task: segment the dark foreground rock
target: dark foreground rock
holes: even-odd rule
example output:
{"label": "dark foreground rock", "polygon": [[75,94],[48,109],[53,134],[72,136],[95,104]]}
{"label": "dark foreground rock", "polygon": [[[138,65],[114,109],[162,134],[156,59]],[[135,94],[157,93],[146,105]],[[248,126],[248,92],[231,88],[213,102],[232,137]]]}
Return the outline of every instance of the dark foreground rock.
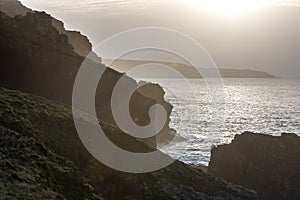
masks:
{"label": "dark foreground rock", "polygon": [[211,175],[224,178],[225,180],[256,190],[261,200],[262,199],[273,200],[296,200],[300,199],[300,137],[294,134],[287,134],[283,133],[280,137],[275,137],[273,136],[246,132],[235,137],[231,144],[222,145],[213,149],[208,171]]}
{"label": "dark foreground rock", "polygon": [[[257,199],[255,192],[229,183],[221,179],[212,177],[195,168],[177,161],[165,169],[146,174],[131,174],[118,172],[105,166],[93,158],[85,149],[77,135],[73,122],[71,109],[63,104],[47,100],[43,98],[15,91],[0,88],[0,155],[1,159],[0,170],[0,199],[25,197],[19,199],[73,199],[100,198],[116,200],[167,200],[174,200],[189,199],[193,200],[210,199]],[[125,137],[120,130],[100,120],[101,126],[109,138],[116,144],[127,150],[136,151],[150,151],[149,147],[131,137]]]}

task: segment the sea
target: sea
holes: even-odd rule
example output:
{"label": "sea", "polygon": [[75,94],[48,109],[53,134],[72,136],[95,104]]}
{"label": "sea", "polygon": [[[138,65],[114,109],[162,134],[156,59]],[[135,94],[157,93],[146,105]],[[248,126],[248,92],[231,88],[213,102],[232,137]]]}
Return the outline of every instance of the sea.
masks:
{"label": "sea", "polygon": [[[211,147],[215,146],[230,143],[236,134],[240,134],[245,131],[267,134],[279,136],[282,132],[300,134],[300,79],[249,79],[225,78],[222,81],[221,91],[224,98],[217,98],[212,91],[216,88],[211,88],[205,80],[193,79],[186,80],[178,79],[160,79],[146,80],[162,85],[166,93],[164,98],[173,105],[170,126],[176,130],[178,135],[177,140],[176,138],[167,145],[160,145],[159,149],[174,158],[187,163],[209,165]],[[216,112],[216,101],[223,105],[218,107]],[[214,120],[217,116],[218,120]]]}

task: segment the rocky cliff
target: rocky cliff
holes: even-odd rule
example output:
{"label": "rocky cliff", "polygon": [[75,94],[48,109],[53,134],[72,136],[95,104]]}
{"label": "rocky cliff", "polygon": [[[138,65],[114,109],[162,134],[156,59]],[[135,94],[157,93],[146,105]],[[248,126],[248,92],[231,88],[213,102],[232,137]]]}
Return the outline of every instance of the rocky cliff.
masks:
{"label": "rocky cliff", "polygon": [[[96,160],[88,153],[78,137],[73,122],[71,108],[60,103],[50,101],[40,97],[15,91],[0,88],[0,181],[0,199],[42,199],[89,199],[136,200],[175,200],[188,199],[193,200],[220,199],[243,199],[248,200],[257,199],[256,194],[252,191],[226,182],[221,179],[214,178],[197,169],[177,161],[165,169],[146,174],[131,174],[118,172],[105,166]],[[148,151],[149,147],[131,137],[124,136],[121,131],[100,120],[100,124],[113,142],[125,149],[132,151]],[[82,120],[89,123],[89,119],[82,116]]]}
{"label": "rocky cliff", "polygon": [[[51,18],[53,27],[57,29],[58,30],[60,34],[64,34],[68,36],[68,41],[72,46],[74,51],[81,56],[83,56],[84,57],[91,53],[90,58],[91,58],[96,62],[101,62],[101,58],[99,58],[96,54],[92,52],[92,44],[91,44],[86,36],[81,35],[81,33],[77,31],[74,31],[66,30],[64,26],[63,22],[60,21],[54,18]],[[0,11],[1,11],[5,13],[11,17],[14,17],[18,15],[25,16],[29,13],[34,13],[34,11],[24,6],[20,1],[16,0],[0,0]]]}
{"label": "rocky cliff", "polygon": [[[30,10],[25,13],[26,7],[19,13],[19,9],[9,16],[9,5],[13,5],[11,1],[20,6],[18,1],[14,0],[9,1],[5,0],[0,1],[8,6],[2,6],[4,12],[0,12],[0,56],[1,62],[0,85],[8,88],[15,89],[35,94],[71,105],[72,89],[76,74],[79,68],[91,46],[86,37],[81,35],[77,32],[69,31],[65,30],[63,24],[49,15],[43,12],[35,12]],[[110,106],[111,102],[110,99],[114,86],[123,74],[117,72],[101,64],[100,62],[93,59],[93,65],[100,68],[106,69],[104,74],[99,83],[96,96],[96,109],[99,118],[111,124],[115,124]],[[145,125],[149,123],[150,119],[148,113],[151,106],[157,102],[163,102],[168,114],[171,113],[172,106],[164,101],[164,96],[157,96],[154,98],[150,98],[136,91],[131,98],[130,105],[132,118],[136,119],[136,123],[140,125]],[[175,132],[169,128],[169,124],[166,123],[163,130],[159,133],[160,137]],[[126,77],[127,83],[137,87],[137,83],[128,77]],[[150,138],[146,140],[150,145],[155,145],[155,138]],[[154,85],[151,87],[163,94],[162,89]]]}
{"label": "rocky cliff", "polygon": [[16,15],[20,15],[24,16],[29,12],[33,13],[31,12],[34,12],[30,9],[21,4],[21,2],[16,0],[1,0],[0,3],[0,10],[4,12],[11,17],[15,17]]}
{"label": "rocky cliff", "polygon": [[101,63],[101,58],[100,58],[95,54],[97,53],[92,52],[92,45],[86,36],[82,35],[79,31],[74,31],[66,30],[64,26],[63,22],[60,21],[54,18],[52,18],[52,25],[58,30],[60,34],[64,34],[67,35],[68,39],[68,42],[72,45],[74,52],[75,52],[79,55],[84,57],[88,55],[89,55],[89,58],[96,62]]}
{"label": "rocky cliff", "polygon": [[273,136],[246,132],[235,137],[231,144],[222,145],[212,149],[211,159],[208,170],[209,174],[214,176],[221,177],[228,181],[253,189],[257,191],[260,199],[275,200],[296,200],[300,198],[300,181],[300,137],[293,134],[283,134],[279,137],[275,137]]}

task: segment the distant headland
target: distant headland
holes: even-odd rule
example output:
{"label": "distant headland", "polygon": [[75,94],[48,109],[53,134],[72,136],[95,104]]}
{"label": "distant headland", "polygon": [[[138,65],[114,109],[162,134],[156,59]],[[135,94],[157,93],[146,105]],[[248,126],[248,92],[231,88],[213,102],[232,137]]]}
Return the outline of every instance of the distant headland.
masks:
{"label": "distant headland", "polygon": [[[201,74],[193,67],[189,65],[181,63],[176,63],[164,61],[131,60],[123,59],[118,60],[114,61],[110,65],[110,67],[122,73],[125,73],[134,68],[141,65],[152,64],[157,64],[164,65],[173,69],[174,69],[180,73],[186,78],[202,78]],[[266,72],[259,71],[247,69],[248,70],[237,69],[219,68],[220,75],[224,78],[278,78]],[[145,73],[137,74],[136,77],[143,78],[174,78],[170,74],[160,71],[160,73]],[[200,70],[207,74],[213,74],[208,72],[213,70],[209,68],[203,68]],[[111,60],[107,59],[103,59],[103,62],[106,63],[113,61]],[[215,75],[211,75],[212,78]]]}

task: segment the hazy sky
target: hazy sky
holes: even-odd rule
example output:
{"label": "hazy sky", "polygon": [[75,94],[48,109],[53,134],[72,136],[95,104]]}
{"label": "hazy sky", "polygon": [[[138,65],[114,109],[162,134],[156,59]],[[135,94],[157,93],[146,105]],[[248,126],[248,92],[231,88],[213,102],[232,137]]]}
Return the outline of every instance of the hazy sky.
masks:
{"label": "hazy sky", "polygon": [[300,77],[300,1],[276,0],[160,0],[57,0],[21,0],[25,5],[33,9],[44,10],[51,14],[55,17],[64,21],[66,28],[71,29],[80,30],[83,34],[87,35],[93,44],[96,45],[108,37],[118,32],[132,28],[151,26],[170,28],[179,31],[188,35],[195,39],[206,48],[219,67],[242,68],[261,70],[273,73],[279,76],[293,76]]}

